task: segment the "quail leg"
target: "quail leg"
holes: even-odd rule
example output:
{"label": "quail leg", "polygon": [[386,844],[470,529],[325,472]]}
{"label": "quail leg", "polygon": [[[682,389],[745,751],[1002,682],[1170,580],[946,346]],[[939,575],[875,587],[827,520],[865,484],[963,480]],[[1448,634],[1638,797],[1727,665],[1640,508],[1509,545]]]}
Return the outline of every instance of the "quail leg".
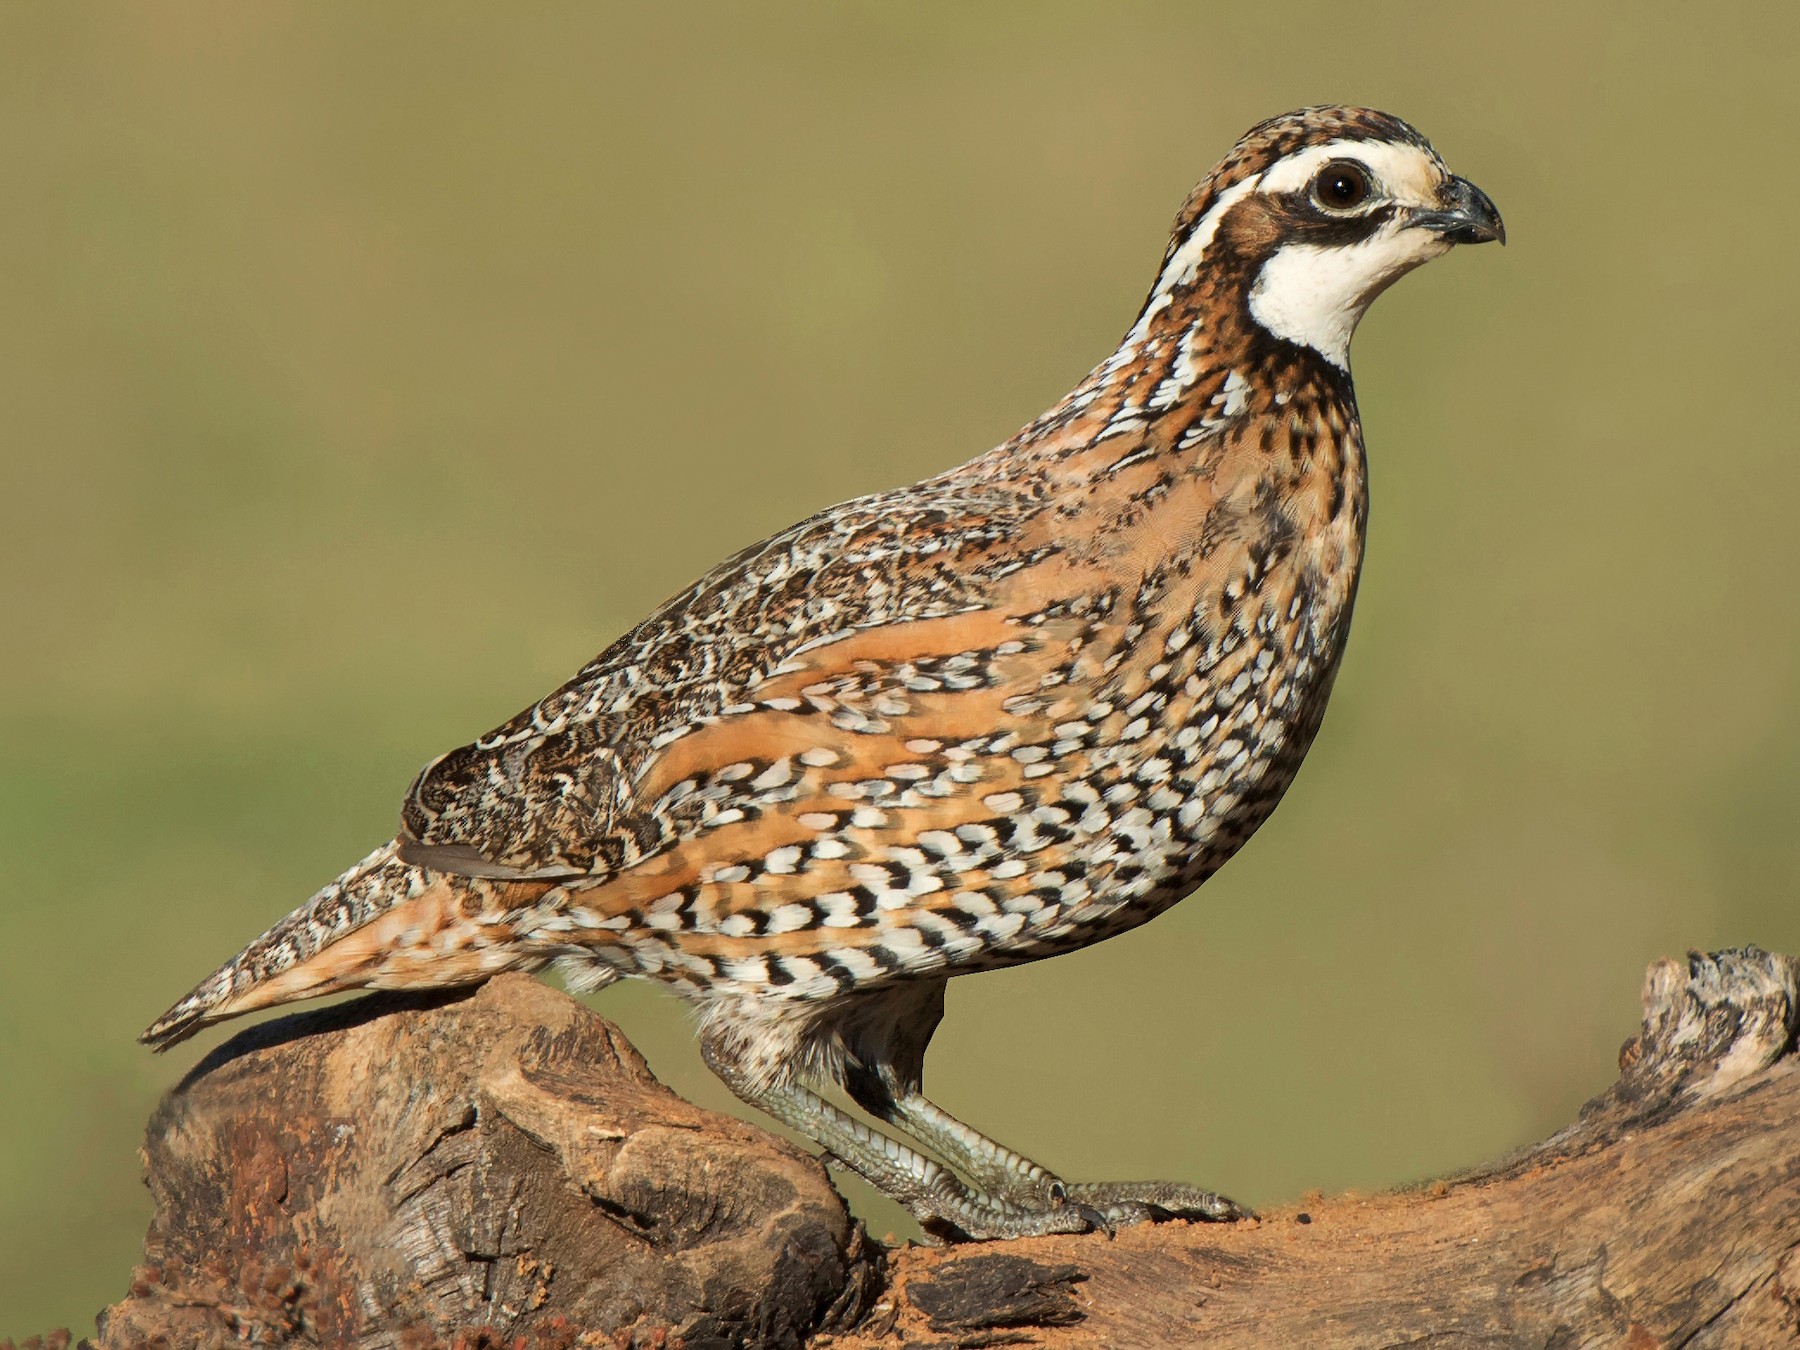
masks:
{"label": "quail leg", "polygon": [[1071,1205],[1094,1211],[1107,1229],[1173,1218],[1224,1222],[1255,1217],[1249,1209],[1213,1192],[1180,1183],[1152,1181],[1129,1182],[1067,1183],[1030,1159],[985,1136],[943,1110],[886,1065],[872,1070],[865,1065],[852,1065],[845,1086],[856,1102],[878,1118],[899,1128],[943,1158],[984,1191],[1010,1205],[1033,1209],[1047,1205]]}
{"label": "quail leg", "polygon": [[1061,1180],[1038,1163],[979,1133],[923,1096],[916,1084],[908,1084],[890,1063],[872,1069],[859,1063],[850,1065],[843,1086],[859,1106],[923,1144],[983,1190],[1011,1204],[1023,1207],[1040,1207],[1061,1202],[1065,1188]]}
{"label": "quail leg", "polygon": [[905,1207],[928,1226],[946,1226],[967,1237],[994,1239],[1089,1231],[1104,1224],[1101,1215],[1083,1205],[1055,1202],[1024,1209],[967,1185],[935,1161],[863,1124],[806,1088],[791,1081],[760,1084],[713,1044],[702,1044],[705,1061],[737,1096],[823,1146],[830,1154]]}

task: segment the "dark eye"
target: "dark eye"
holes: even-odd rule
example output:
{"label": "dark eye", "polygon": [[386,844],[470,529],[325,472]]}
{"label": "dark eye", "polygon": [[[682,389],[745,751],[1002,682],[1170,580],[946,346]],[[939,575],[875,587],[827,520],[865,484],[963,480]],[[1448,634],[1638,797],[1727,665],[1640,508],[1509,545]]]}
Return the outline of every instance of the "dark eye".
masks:
{"label": "dark eye", "polygon": [[1326,166],[1314,180],[1313,195],[1318,204],[1330,210],[1347,210],[1361,204],[1369,196],[1370,186],[1368,178],[1362,167],[1350,162],[1336,162]]}

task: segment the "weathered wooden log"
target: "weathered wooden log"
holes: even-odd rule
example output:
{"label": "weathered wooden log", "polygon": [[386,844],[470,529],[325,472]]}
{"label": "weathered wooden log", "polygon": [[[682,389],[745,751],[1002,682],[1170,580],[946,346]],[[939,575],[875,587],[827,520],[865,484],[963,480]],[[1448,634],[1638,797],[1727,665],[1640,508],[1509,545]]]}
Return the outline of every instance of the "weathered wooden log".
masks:
{"label": "weathered wooden log", "polygon": [[1622,1050],[1620,1079],[1548,1141],[1455,1177],[1380,1197],[1324,1199],[1240,1225],[1164,1225],[1103,1235],[881,1252],[863,1241],[817,1162],[759,1129],[694,1108],[661,1088],[613,1027],[575,1002],[527,979],[505,976],[470,997],[432,1002],[379,997],[254,1028],[218,1050],[166,1099],[151,1124],[145,1157],[157,1211],[131,1296],[105,1314],[99,1344],[363,1346],[811,1345],[846,1350],[1027,1344],[1049,1347],[1676,1347],[1741,1350],[1800,1345],[1800,1072],[1794,1052],[1800,961],[1744,949],[1653,965],[1645,984],[1643,1029]]}
{"label": "weathered wooden log", "polygon": [[1286,1347],[1576,1350],[1582,1348],[1745,1350],[1800,1345],[1800,1068],[1794,1053],[1800,961],[1744,949],[1652,965],[1645,982],[1643,1028],[1621,1051],[1621,1078],[1584,1108],[1577,1122],[1534,1147],[1456,1177],[1373,1198],[1337,1198],[1271,1212],[1255,1225],[1162,1227],[1121,1232],[1116,1240],[1045,1238],[989,1247],[897,1252],[874,1321],[860,1335],[830,1341],[835,1350],[929,1342],[948,1347],[1024,1343],[1049,1347]]}
{"label": "weathered wooden log", "polygon": [[470,996],[436,1001],[379,996],[258,1026],[216,1050],[166,1098],[149,1125],[145,1162],[156,1211],[130,1297],[105,1314],[99,1345],[134,1350],[163,1336],[173,1348],[219,1343],[383,1347],[453,1344],[550,1347],[599,1344],[796,1345],[819,1325],[848,1319],[873,1273],[871,1258],[819,1162],[762,1130],[692,1106],[662,1087],[615,1028],[571,999],[527,977],[499,977]]}

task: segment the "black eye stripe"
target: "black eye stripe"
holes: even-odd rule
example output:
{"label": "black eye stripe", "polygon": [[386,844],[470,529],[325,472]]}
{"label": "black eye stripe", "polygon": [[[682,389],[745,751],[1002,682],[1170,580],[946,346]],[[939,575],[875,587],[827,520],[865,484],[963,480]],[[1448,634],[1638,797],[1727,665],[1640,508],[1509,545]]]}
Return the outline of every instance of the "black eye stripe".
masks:
{"label": "black eye stripe", "polygon": [[1284,237],[1292,241],[1326,246],[1354,243],[1373,235],[1396,216],[1399,207],[1388,202],[1357,214],[1327,213],[1313,201],[1310,191],[1280,196],[1281,208],[1278,213]]}

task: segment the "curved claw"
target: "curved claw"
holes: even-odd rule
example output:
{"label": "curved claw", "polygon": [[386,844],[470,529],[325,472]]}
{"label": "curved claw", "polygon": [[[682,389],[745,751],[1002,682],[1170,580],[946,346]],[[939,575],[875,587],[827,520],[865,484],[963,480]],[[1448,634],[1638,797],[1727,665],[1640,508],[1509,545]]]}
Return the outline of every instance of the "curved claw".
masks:
{"label": "curved claw", "polygon": [[1087,1231],[1096,1231],[1103,1232],[1109,1241],[1116,1238],[1116,1228],[1105,1212],[1087,1205],[1069,1201],[1065,1207],[1083,1218],[1088,1223]]}

